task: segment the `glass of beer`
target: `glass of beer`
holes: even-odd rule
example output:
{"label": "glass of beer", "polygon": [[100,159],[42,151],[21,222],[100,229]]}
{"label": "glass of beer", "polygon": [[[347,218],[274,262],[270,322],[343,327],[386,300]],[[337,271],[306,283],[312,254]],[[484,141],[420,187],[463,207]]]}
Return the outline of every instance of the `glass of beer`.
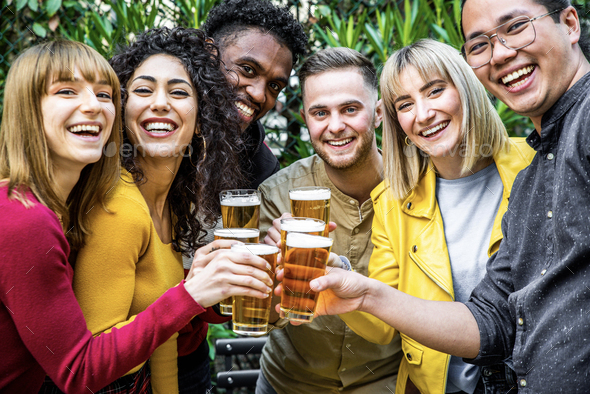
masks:
{"label": "glass of beer", "polygon": [[288,232],[293,232],[304,233],[314,235],[324,235],[326,224],[323,220],[304,217],[293,217],[289,218],[284,218],[280,220],[281,226],[281,255],[284,260],[286,253],[286,236]]}
{"label": "glass of beer", "polygon": [[[223,229],[216,229],[214,232],[214,240],[222,239],[235,240],[240,241],[246,243],[259,243],[259,229],[241,228],[225,228]],[[232,297],[230,297],[225,299],[219,303],[220,307],[220,311],[222,315],[232,315]]]}
{"label": "glass of beer", "polygon": [[284,270],[283,289],[281,294],[280,317],[299,322],[308,323],[313,320],[318,294],[310,289],[310,281],[324,275],[333,240],[326,237],[293,232],[288,232],[286,238],[286,254],[283,262]]}
{"label": "glass of beer", "polygon": [[323,235],[328,236],[328,225],[330,218],[330,208],[331,188],[323,187],[309,186],[311,187],[302,187],[290,190],[289,194],[291,205],[291,214],[295,217],[306,217],[319,219],[325,222],[325,231]]}
{"label": "glass of beer", "polygon": [[261,199],[260,193],[256,190],[252,189],[236,189],[232,190],[225,190],[220,193],[220,198],[223,228],[259,228],[260,205]]}
{"label": "glass of beer", "polygon": [[[251,336],[258,336],[266,333],[269,319],[272,296],[262,299],[246,296],[233,296],[233,330],[236,334]],[[242,245],[232,245],[231,252],[250,253],[262,257],[271,265],[272,269],[268,273],[274,281],[277,258],[279,249],[275,246],[264,244],[244,244]]]}

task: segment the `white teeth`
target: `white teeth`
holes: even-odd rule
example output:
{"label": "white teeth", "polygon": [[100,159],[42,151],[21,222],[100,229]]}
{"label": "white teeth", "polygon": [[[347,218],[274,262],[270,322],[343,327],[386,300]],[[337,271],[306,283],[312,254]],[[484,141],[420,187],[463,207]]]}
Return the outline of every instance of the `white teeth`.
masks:
{"label": "white teeth", "polygon": [[422,136],[427,137],[437,132],[447,126],[451,122],[447,122],[449,121],[438,124],[438,125],[423,132],[422,131]]}
{"label": "white teeth", "polygon": [[[522,76],[530,73],[534,70],[534,66],[529,66],[518,70],[510,74],[509,74],[502,78],[502,83],[507,84],[512,81]],[[514,86],[518,86],[521,84],[519,83]]]}
{"label": "white teeth", "polygon": [[73,126],[67,129],[71,132],[74,133],[86,132],[87,133],[95,134],[100,132],[100,126],[96,125],[76,125],[78,126]]}
{"label": "white teeth", "polygon": [[236,101],[235,104],[238,109],[246,116],[249,117],[253,115],[255,110],[238,101]]}
{"label": "white teeth", "polygon": [[330,141],[326,142],[330,145],[335,146],[342,146],[347,144],[352,141],[352,138],[348,138],[348,139],[337,141]]}
{"label": "white teeth", "polygon": [[165,133],[173,130],[174,129],[174,125],[169,123],[159,122],[154,122],[152,123],[148,123],[144,125],[144,128],[148,131],[150,131],[156,133]]}

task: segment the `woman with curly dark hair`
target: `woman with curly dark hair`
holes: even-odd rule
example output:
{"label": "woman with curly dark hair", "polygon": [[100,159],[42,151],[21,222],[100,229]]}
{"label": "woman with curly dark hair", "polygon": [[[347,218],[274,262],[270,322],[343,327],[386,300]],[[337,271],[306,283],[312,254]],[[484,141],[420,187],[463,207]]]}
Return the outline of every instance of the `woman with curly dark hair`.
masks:
{"label": "woman with curly dark hair", "polygon": [[[242,178],[238,162],[238,155],[241,144],[239,122],[231,87],[222,72],[216,48],[200,30],[180,28],[159,28],[140,33],[133,42],[122,48],[110,61],[121,83],[123,116],[122,179],[112,191],[105,210],[97,206],[89,213],[92,233],[76,258],[74,289],[91,331],[96,335],[113,329],[145,309],[168,289],[182,281],[184,274],[181,255],[185,255],[202,245],[199,238],[205,233],[204,228],[213,226],[220,212],[219,191],[242,186]],[[104,391],[127,384],[130,388],[124,392],[143,392],[151,387],[155,393],[175,393],[180,392],[203,393],[210,389],[206,320],[215,324],[229,320],[210,309],[153,353],[148,368],[140,365]],[[233,275],[226,275],[225,281],[231,283]]]}

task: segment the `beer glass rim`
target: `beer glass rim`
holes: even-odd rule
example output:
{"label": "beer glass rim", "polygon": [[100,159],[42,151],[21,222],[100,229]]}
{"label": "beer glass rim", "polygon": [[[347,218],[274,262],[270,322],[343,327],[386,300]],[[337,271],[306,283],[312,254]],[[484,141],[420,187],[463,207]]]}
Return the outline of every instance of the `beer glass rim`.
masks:
{"label": "beer glass rim", "polygon": [[[286,247],[296,247],[301,249],[305,249],[329,247],[333,246],[333,239],[327,237],[302,233],[294,232],[288,232],[286,238]],[[295,245],[290,245],[289,239],[295,239],[299,238],[299,241],[303,243],[300,244],[306,246],[301,246]]]}
{"label": "beer glass rim", "polygon": [[[284,218],[280,219],[281,226],[281,230],[288,231],[290,231],[288,229],[284,229],[282,228],[283,224],[283,222],[305,222],[305,221],[309,222],[309,221],[313,222],[319,227],[321,224],[322,229],[325,228],[326,223],[322,220],[316,218],[302,217],[287,217],[289,218]],[[298,228],[296,229],[300,230],[302,229]],[[313,230],[309,230],[307,231],[311,231]]]}
{"label": "beer glass rim", "polygon": [[[246,253],[248,252],[258,256],[264,256],[268,255],[277,254],[280,250],[276,245],[272,245],[261,243],[244,243],[242,244],[235,244],[231,246],[231,251],[239,253]],[[267,249],[267,251],[262,253],[257,253],[253,252],[257,249]]]}
{"label": "beer glass rim", "polygon": [[[232,233],[250,233],[259,235],[260,234],[260,230],[259,229],[251,228],[219,228],[214,230],[214,236],[218,236],[217,235],[221,236],[222,233],[230,233],[231,235],[235,235]],[[244,235],[244,239],[248,237]]]}
{"label": "beer glass rim", "polygon": [[289,192],[304,191],[317,190],[330,191],[331,193],[331,188],[327,187],[317,186],[303,186],[305,187],[300,187],[289,189]]}

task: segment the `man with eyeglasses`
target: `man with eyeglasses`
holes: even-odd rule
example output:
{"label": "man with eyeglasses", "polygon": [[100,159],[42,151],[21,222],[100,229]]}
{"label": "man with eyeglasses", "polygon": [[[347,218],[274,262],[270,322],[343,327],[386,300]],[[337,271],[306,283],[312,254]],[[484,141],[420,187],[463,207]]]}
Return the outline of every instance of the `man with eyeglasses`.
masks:
{"label": "man with eyeglasses", "polygon": [[339,314],[354,310],[371,313],[413,339],[433,349],[466,358],[467,362],[479,365],[491,365],[510,358],[517,377],[515,390],[524,393],[589,393],[590,382],[590,64],[584,54],[589,36],[582,32],[578,15],[568,0],[467,0],[463,2],[462,27],[467,41],[462,49],[465,58],[486,88],[516,112],[530,117],[536,129],[528,138],[528,142],[537,152],[533,162],[517,176],[512,189],[509,206],[502,223],[503,239],[498,252],[489,259],[485,278],[475,289],[468,303],[424,301],[400,292],[378,281],[335,269],[310,284],[315,291],[323,291],[317,309],[317,314]]}

